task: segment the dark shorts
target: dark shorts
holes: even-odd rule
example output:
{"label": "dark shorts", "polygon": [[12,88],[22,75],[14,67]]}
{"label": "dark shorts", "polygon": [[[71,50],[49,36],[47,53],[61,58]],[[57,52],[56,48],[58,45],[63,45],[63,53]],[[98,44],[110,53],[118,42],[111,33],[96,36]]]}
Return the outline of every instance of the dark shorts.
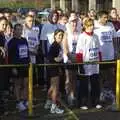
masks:
{"label": "dark shorts", "polygon": [[57,67],[49,67],[48,70],[50,78],[51,77],[59,76],[59,68]]}
{"label": "dark shorts", "polygon": [[64,67],[65,69],[72,70],[77,70],[78,66],[73,63],[74,64],[65,64]]}
{"label": "dark shorts", "polygon": [[28,77],[28,68],[26,67],[27,68],[22,67],[20,68],[16,68],[17,72],[17,74],[14,74],[11,69],[11,74],[12,76],[10,77],[14,77],[17,78],[15,77],[19,78],[17,77],[23,78]]}

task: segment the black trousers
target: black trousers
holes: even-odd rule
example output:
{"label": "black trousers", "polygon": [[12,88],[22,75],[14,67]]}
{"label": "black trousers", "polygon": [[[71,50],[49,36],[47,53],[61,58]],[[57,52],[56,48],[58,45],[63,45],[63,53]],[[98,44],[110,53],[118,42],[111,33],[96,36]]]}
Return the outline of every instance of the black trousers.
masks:
{"label": "black trousers", "polygon": [[0,83],[0,115],[2,115],[3,114],[5,109],[4,108],[3,94],[3,93],[5,89],[5,84],[6,82],[5,75],[6,77],[5,73],[5,69],[4,68],[0,68],[0,78],[1,76]]}
{"label": "black trousers", "polygon": [[88,105],[89,101],[90,98],[90,102],[92,106],[97,105],[99,102],[100,90],[100,86],[99,75],[98,74],[94,74],[94,75],[83,77],[85,78],[80,79],[80,83],[79,88],[80,92],[78,93],[80,94],[79,98],[80,104],[81,106],[86,105]]}

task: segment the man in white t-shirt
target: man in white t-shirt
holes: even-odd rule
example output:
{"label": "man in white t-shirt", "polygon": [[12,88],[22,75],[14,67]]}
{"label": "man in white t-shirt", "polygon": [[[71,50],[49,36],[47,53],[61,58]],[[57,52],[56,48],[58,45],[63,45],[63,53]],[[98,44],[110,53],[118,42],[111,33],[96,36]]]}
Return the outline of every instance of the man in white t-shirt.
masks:
{"label": "man in white t-shirt", "polygon": [[[100,47],[102,55],[102,61],[110,61],[115,59],[114,57],[114,53],[113,38],[116,37],[116,32],[114,27],[112,23],[108,22],[108,12],[104,11],[100,11],[98,14],[98,19],[99,20],[95,21],[94,25],[95,25],[94,33],[98,36],[100,44]],[[104,82],[106,81],[110,82],[109,83],[108,87],[111,88],[115,89],[113,88],[116,87],[112,85],[116,85],[114,83],[115,80],[113,80],[114,70],[114,65],[108,64],[103,64],[105,65],[100,65],[100,68],[103,68],[101,69],[100,70],[101,74],[101,78],[102,78]]]}
{"label": "man in white t-shirt", "polygon": [[40,34],[38,32],[33,29],[33,17],[29,15],[27,16],[26,16],[24,25],[23,30],[23,35],[22,36],[26,38],[28,42],[29,49],[30,53],[30,58],[32,63],[35,64],[36,62],[37,48],[39,44],[38,34]]}
{"label": "man in white t-shirt", "polygon": [[108,22],[108,13],[104,11],[100,11],[102,12],[99,12],[98,17],[99,15],[98,21],[95,21],[94,25],[95,25],[94,33],[99,37],[100,45],[102,52],[102,60],[114,60],[114,51],[113,42],[113,38],[116,37],[116,32],[114,27],[112,23]]}
{"label": "man in white t-shirt", "polygon": [[44,54],[46,55],[48,51],[50,46],[53,42],[54,38],[53,39],[54,31],[57,29],[61,29],[65,31],[65,27],[62,25],[58,24],[59,14],[58,15],[57,11],[52,11],[49,15],[48,17],[49,23],[44,24],[41,31],[40,39],[42,42],[42,46]]}

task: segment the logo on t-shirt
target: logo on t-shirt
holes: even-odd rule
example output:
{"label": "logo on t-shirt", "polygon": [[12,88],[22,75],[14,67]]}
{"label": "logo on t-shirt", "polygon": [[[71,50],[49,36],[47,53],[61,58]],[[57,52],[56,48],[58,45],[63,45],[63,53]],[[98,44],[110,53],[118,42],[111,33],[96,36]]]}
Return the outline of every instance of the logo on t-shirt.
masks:
{"label": "logo on t-shirt", "polygon": [[32,37],[28,37],[28,44],[30,48],[34,48],[36,46],[37,42],[36,38]]}
{"label": "logo on t-shirt", "polygon": [[19,48],[19,58],[27,58],[28,56],[28,47],[25,45],[20,45]]}
{"label": "logo on t-shirt", "polygon": [[90,48],[89,51],[89,60],[97,60],[98,58],[98,48]]}
{"label": "logo on t-shirt", "polygon": [[72,52],[73,53],[77,52],[76,51],[77,42],[74,40],[72,44],[73,49]]}
{"label": "logo on t-shirt", "polygon": [[112,32],[110,31],[108,32],[101,32],[101,40],[104,42],[112,42]]}

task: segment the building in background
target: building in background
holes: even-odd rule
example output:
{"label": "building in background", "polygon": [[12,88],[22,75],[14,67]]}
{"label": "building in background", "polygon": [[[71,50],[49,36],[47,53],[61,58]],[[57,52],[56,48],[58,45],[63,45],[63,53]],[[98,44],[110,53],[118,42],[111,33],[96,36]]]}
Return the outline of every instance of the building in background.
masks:
{"label": "building in background", "polygon": [[108,10],[113,7],[116,7],[118,10],[119,12],[120,8],[120,0],[51,0],[51,8],[59,7],[63,9],[64,11],[73,10],[78,11],[76,12],[83,11],[85,12],[91,9],[94,9],[98,11],[101,10]]}
{"label": "building in background", "polygon": [[108,10],[113,7],[116,7],[119,11],[120,9],[120,0],[0,0],[0,4],[2,2],[8,2],[6,1],[13,3],[21,3],[25,4],[23,3],[34,4],[32,5],[36,8],[45,7],[50,7],[54,9],[56,8],[60,8],[64,10],[64,11],[73,10],[80,12],[78,11],[83,11],[85,12],[89,10],[90,9],[94,9],[98,11],[99,10]]}

